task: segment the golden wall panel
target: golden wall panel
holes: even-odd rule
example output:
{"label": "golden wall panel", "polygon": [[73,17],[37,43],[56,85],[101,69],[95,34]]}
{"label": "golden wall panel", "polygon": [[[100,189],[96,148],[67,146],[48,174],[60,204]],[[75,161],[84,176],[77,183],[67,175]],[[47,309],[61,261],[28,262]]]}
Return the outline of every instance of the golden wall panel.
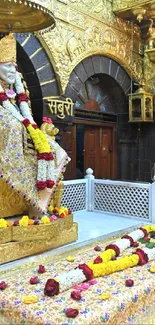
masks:
{"label": "golden wall panel", "polygon": [[[53,0],[50,4],[50,9],[55,13],[56,19],[56,28],[51,32],[43,34],[40,40],[47,51],[55,68],[61,87],[63,93],[69,80],[70,75],[75,66],[85,58],[92,55],[104,55],[112,58],[118,62],[135,80],[139,81],[142,76],[142,65],[140,32],[137,26],[134,26],[130,23],[124,21],[113,14],[112,9],[112,2],[108,0],[100,1],[89,0],[91,1],[81,0],[75,1],[71,0],[63,1]],[[133,49],[132,38],[134,41],[134,52]]]}
{"label": "golden wall panel", "polygon": [[155,2],[152,0],[153,1],[145,0],[113,0],[113,10],[118,12],[121,11],[126,10],[131,8],[140,6],[149,4]]}

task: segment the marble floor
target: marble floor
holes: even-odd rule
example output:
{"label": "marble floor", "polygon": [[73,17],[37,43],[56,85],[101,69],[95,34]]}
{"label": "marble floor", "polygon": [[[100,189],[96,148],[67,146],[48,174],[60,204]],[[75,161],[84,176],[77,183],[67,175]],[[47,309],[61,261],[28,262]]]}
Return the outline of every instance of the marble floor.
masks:
{"label": "marble floor", "polygon": [[136,219],[128,218],[115,216],[108,214],[94,212],[82,211],[74,213],[74,221],[78,223],[78,240],[75,242],[49,251],[42,254],[21,259],[17,261],[11,262],[0,266],[0,272],[29,262],[33,262],[37,258],[41,256],[48,256],[57,254],[62,253],[71,249],[85,245],[89,243],[115,235],[117,235],[122,232],[126,231],[130,231],[144,224],[149,223]]}

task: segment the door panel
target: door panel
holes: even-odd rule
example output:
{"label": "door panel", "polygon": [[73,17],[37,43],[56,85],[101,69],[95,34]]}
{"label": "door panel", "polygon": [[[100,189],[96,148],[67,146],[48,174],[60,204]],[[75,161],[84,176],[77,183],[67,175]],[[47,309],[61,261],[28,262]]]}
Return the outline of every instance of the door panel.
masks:
{"label": "door panel", "polygon": [[95,173],[95,177],[98,178],[99,176],[99,167],[98,169],[99,163],[98,157],[99,151],[99,128],[91,126],[85,126],[85,137],[84,142],[85,146],[84,159],[84,166],[85,170],[88,168],[92,168]]}
{"label": "door panel", "polygon": [[89,167],[93,169],[95,177],[98,178],[112,178],[112,165],[113,161],[112,150],[113,150],[112,145],[112,129],[110,128],[104,128],[89,126],[85,126],[85,143],[84,162],[85,170]]}
{"label": "door panel", "polygon": [[112,130],[109,128],[100,128],[100,152],[101,168],[100,172],[101,178],[112,178],[112,149],[113,151],[112,144]]}
{"label": "door panel", "polygon": [[74,125],[62,134],[62,146],[64,149],[68,154],[71,159],[72,160],[68,163],[65,174],[64,175],[64,179],[67,180],[75,179],[76,177],[76,125]]}

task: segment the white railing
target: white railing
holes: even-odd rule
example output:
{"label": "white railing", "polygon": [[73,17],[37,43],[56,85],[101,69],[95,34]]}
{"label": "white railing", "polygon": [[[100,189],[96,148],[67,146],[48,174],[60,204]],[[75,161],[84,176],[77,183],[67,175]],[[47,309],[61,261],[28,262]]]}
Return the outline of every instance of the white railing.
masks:
{"label": "white railing", "polygon": [[135,217],[151,221],[152,211],[152,184],[137,183],[107,180],[103,180],[93,179],[92,182],[92,211],[98,211],[118,215],[120,216]]}
{"label": "white railing", "polygon": [[129,182],[108,180],[95,179],[93,175],[93,169],[87,169],[85,179],[79,180],[73,180],[64,182],[65,187],[62,202],[63,205],[65,205],[74,212],[77,211],[91,211],[116,215],[124,217],[131,217],[138,218],[142,220],[148,221],[155,222],[155,182],[151,184],[152,183]]}
{"label": "white railing", "polygon": [[68,207],[72,212],[81,211],[87,211],[88,209],[88,186],[89,180],[85,179],[79,180],[64,181],[64,193],[62,199],[62,205],[64,205]]}

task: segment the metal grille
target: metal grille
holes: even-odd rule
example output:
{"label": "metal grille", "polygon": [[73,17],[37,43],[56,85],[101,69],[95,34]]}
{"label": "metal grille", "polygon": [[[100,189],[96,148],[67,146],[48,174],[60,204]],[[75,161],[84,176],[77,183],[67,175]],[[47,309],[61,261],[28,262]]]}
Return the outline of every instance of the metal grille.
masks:
{"label": "metal grille", "polygon": [[62,199],[62,205],[66,206],[73,212],[83,210],[87,210],[87,203],[88,181],[86,180],[78,180],[76,181],[65,181],[64,184],[64,193]]}
{"label": "metal grille", "polygon": [[92,187],[92,191],[94,198],[92,208],[94,210],[116,214],[124,216],[138,217],[141,218],[150,219],[150,197],[151,185],[149,184],[141,186],[137,184],[137,186],[132,184],[133,185],[127,183],[123,185],[121,184],[117,184],[95,183],[94,181],[94,186]]}

